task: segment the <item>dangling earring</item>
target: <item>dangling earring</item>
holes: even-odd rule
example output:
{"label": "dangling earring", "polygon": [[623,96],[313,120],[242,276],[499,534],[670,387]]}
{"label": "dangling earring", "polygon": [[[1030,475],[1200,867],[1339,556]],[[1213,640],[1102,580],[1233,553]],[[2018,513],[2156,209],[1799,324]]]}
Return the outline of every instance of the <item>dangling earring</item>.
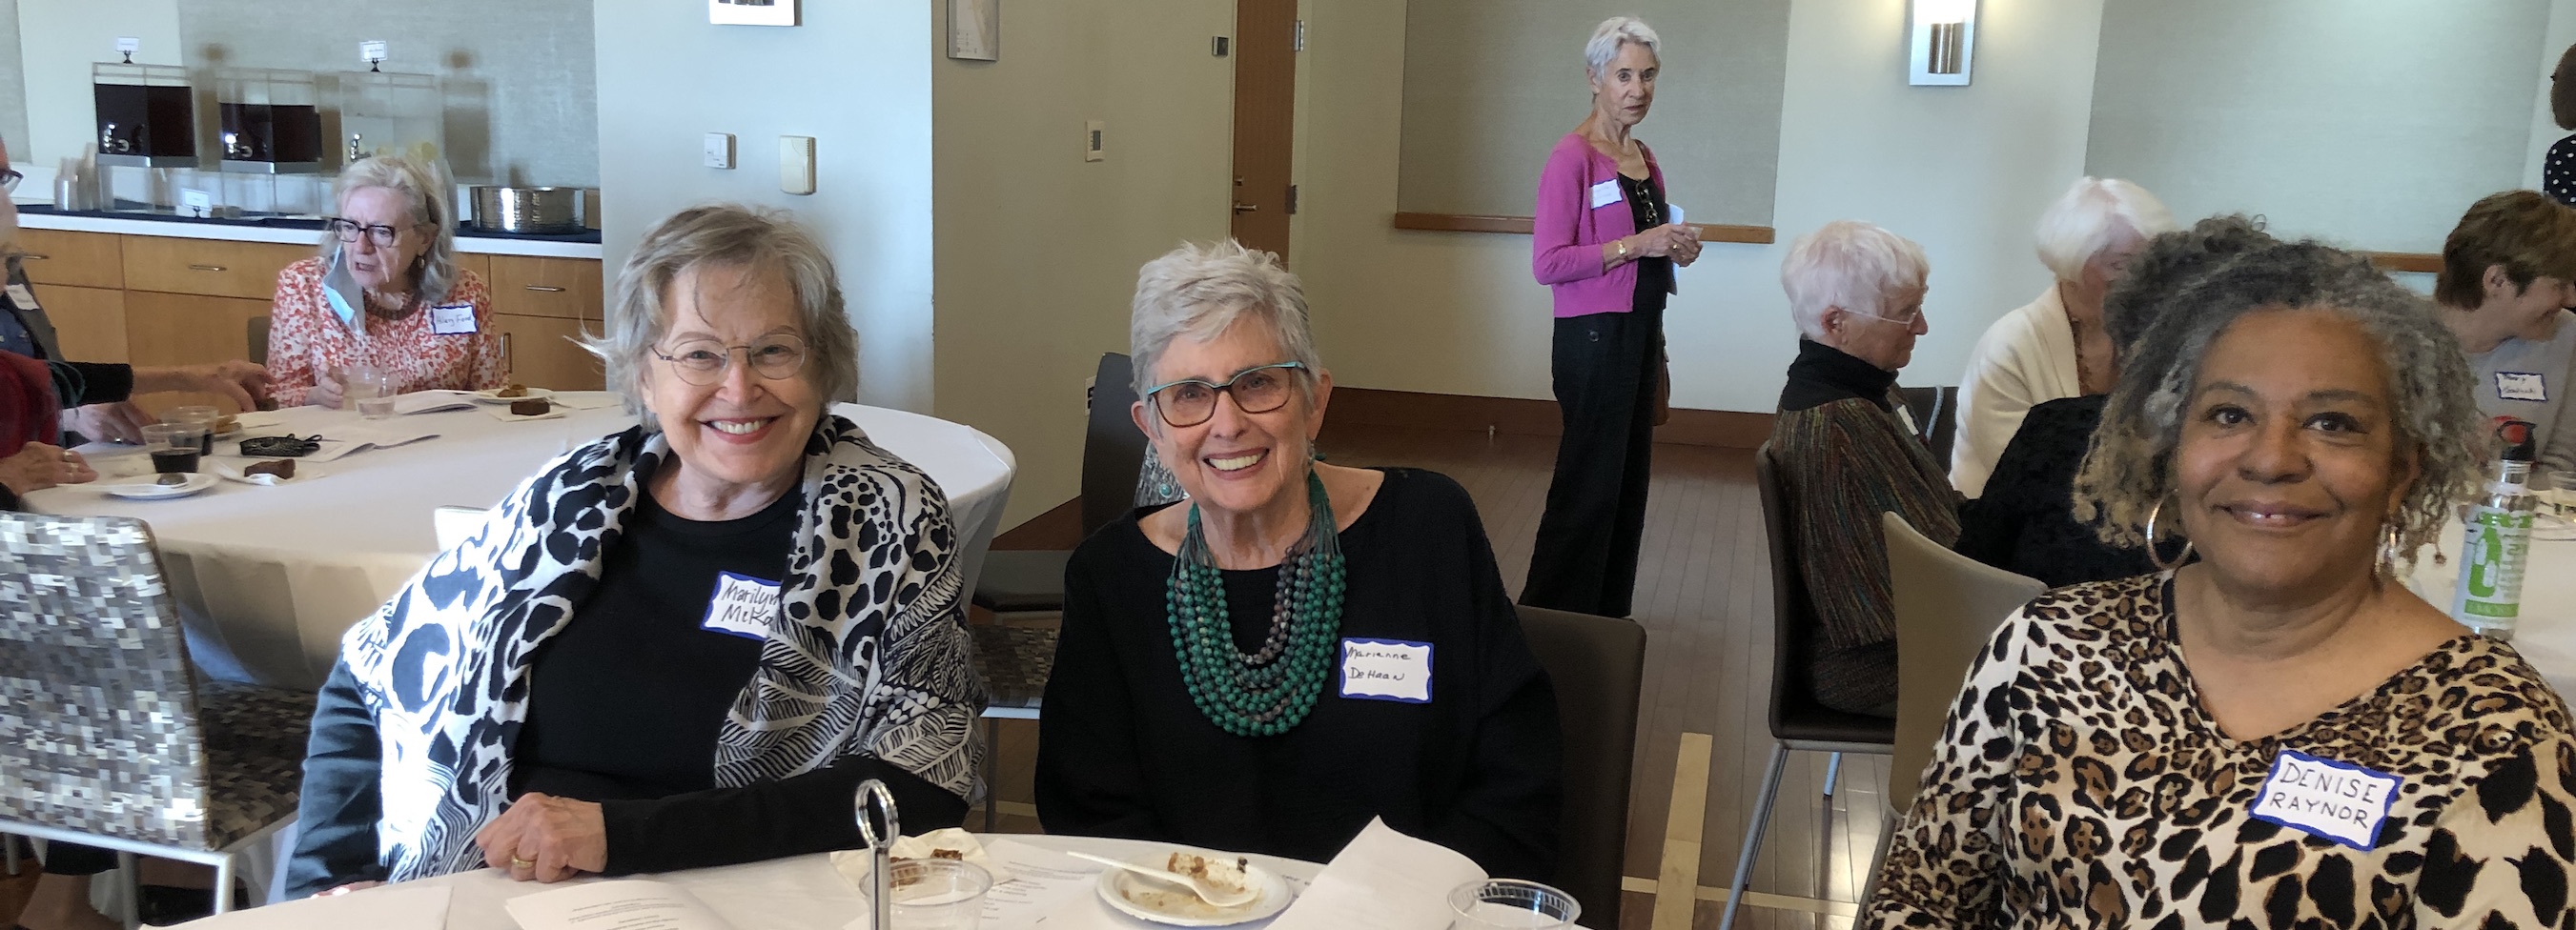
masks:
{"label": "dangling earring", "polygon": [[2384,525],[2383,539],[2379,554],[2378,575],[2383,578],[2394,578],[2397,574],[2397,563],[2404,550],[2401,534],[2396,523],[2392,521]]}
{"label": "dangling earring", "polygon": [[2187,538],[2183,548],[2170,564],[2162,558],[2157,542],[2156,524],[2164,501],[2161,498],[2151,510],[2145,523],[2146,545],[2147,553],[2151,563],[2161,572],[2173,572],[2188,561],[2193,551],[2193,544]]}

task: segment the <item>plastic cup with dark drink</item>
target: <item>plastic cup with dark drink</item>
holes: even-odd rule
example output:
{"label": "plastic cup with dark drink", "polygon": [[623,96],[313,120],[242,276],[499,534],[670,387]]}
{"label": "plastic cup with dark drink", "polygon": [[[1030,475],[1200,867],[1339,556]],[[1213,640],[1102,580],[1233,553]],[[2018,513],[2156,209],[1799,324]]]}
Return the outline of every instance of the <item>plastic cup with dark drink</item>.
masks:
{"label": "plastic cup with dark drink", "polygon": [[145,426],[143,430],[144,445],[151,458],[156,474],[196,473],[203,452],[204,427],[188,423],[164,423]]}
{"label": "plastic cup with dark drink", "polygon": [[163,415],[162,422],[170,424],[189,424],[201,427],[200,454],[213,454],[213,432],[222,415],[217,408],[210,406],[182,406],[172,408]]}

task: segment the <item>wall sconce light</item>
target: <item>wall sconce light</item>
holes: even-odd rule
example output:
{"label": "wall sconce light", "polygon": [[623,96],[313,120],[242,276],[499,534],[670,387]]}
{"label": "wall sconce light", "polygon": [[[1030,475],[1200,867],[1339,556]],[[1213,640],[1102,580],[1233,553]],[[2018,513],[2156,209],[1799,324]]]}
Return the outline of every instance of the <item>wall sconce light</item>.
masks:
{"label": "wall sconce light", "polygon": [[1974,45],[1978,0],[1913,0],[1910,34],[1909,81],[1910,85],[1963,86],[1969,84]]}

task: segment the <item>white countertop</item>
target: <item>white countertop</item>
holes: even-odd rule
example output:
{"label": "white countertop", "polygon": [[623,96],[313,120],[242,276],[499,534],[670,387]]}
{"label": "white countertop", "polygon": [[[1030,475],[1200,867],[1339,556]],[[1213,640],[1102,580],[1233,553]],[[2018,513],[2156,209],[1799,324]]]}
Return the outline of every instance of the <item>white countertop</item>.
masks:
{"label": "white countertop", "polygon": [[[20,226],[33,229],[302,245],[318,242],[317,230],[194,222],[138,216],[132,219],[22,212],[19,217]],[[585,259],[601,259],[602,247],[595,243],[571,243],[524,239],[485,237],[460,234],[454,237],[458,252],[482,254]]]}

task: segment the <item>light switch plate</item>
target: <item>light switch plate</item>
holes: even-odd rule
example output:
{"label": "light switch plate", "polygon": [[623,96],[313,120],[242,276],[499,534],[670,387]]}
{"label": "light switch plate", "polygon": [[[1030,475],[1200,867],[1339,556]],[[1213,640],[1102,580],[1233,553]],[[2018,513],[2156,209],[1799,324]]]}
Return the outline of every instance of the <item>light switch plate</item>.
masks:
{"label": "light switch plate", "polygon": [[704,137],[703,145],[704,155],[704,166],[710,168],[730,170],[735,168],[735,137],[728,133],[707,133]]}
{"label": "light switch plate", "polygon": [[1097,162],[1105,160],[1105,121],[1093,120],[1085,123],[1085,147],[1084,161],[1089,162]]}
{"label": "light switch plate", "polygon": [[795,195],[810,195],[816,190],[815,165],[815,138],[799,136],[780,136],[779,143],[780,188],[783,192]]}

